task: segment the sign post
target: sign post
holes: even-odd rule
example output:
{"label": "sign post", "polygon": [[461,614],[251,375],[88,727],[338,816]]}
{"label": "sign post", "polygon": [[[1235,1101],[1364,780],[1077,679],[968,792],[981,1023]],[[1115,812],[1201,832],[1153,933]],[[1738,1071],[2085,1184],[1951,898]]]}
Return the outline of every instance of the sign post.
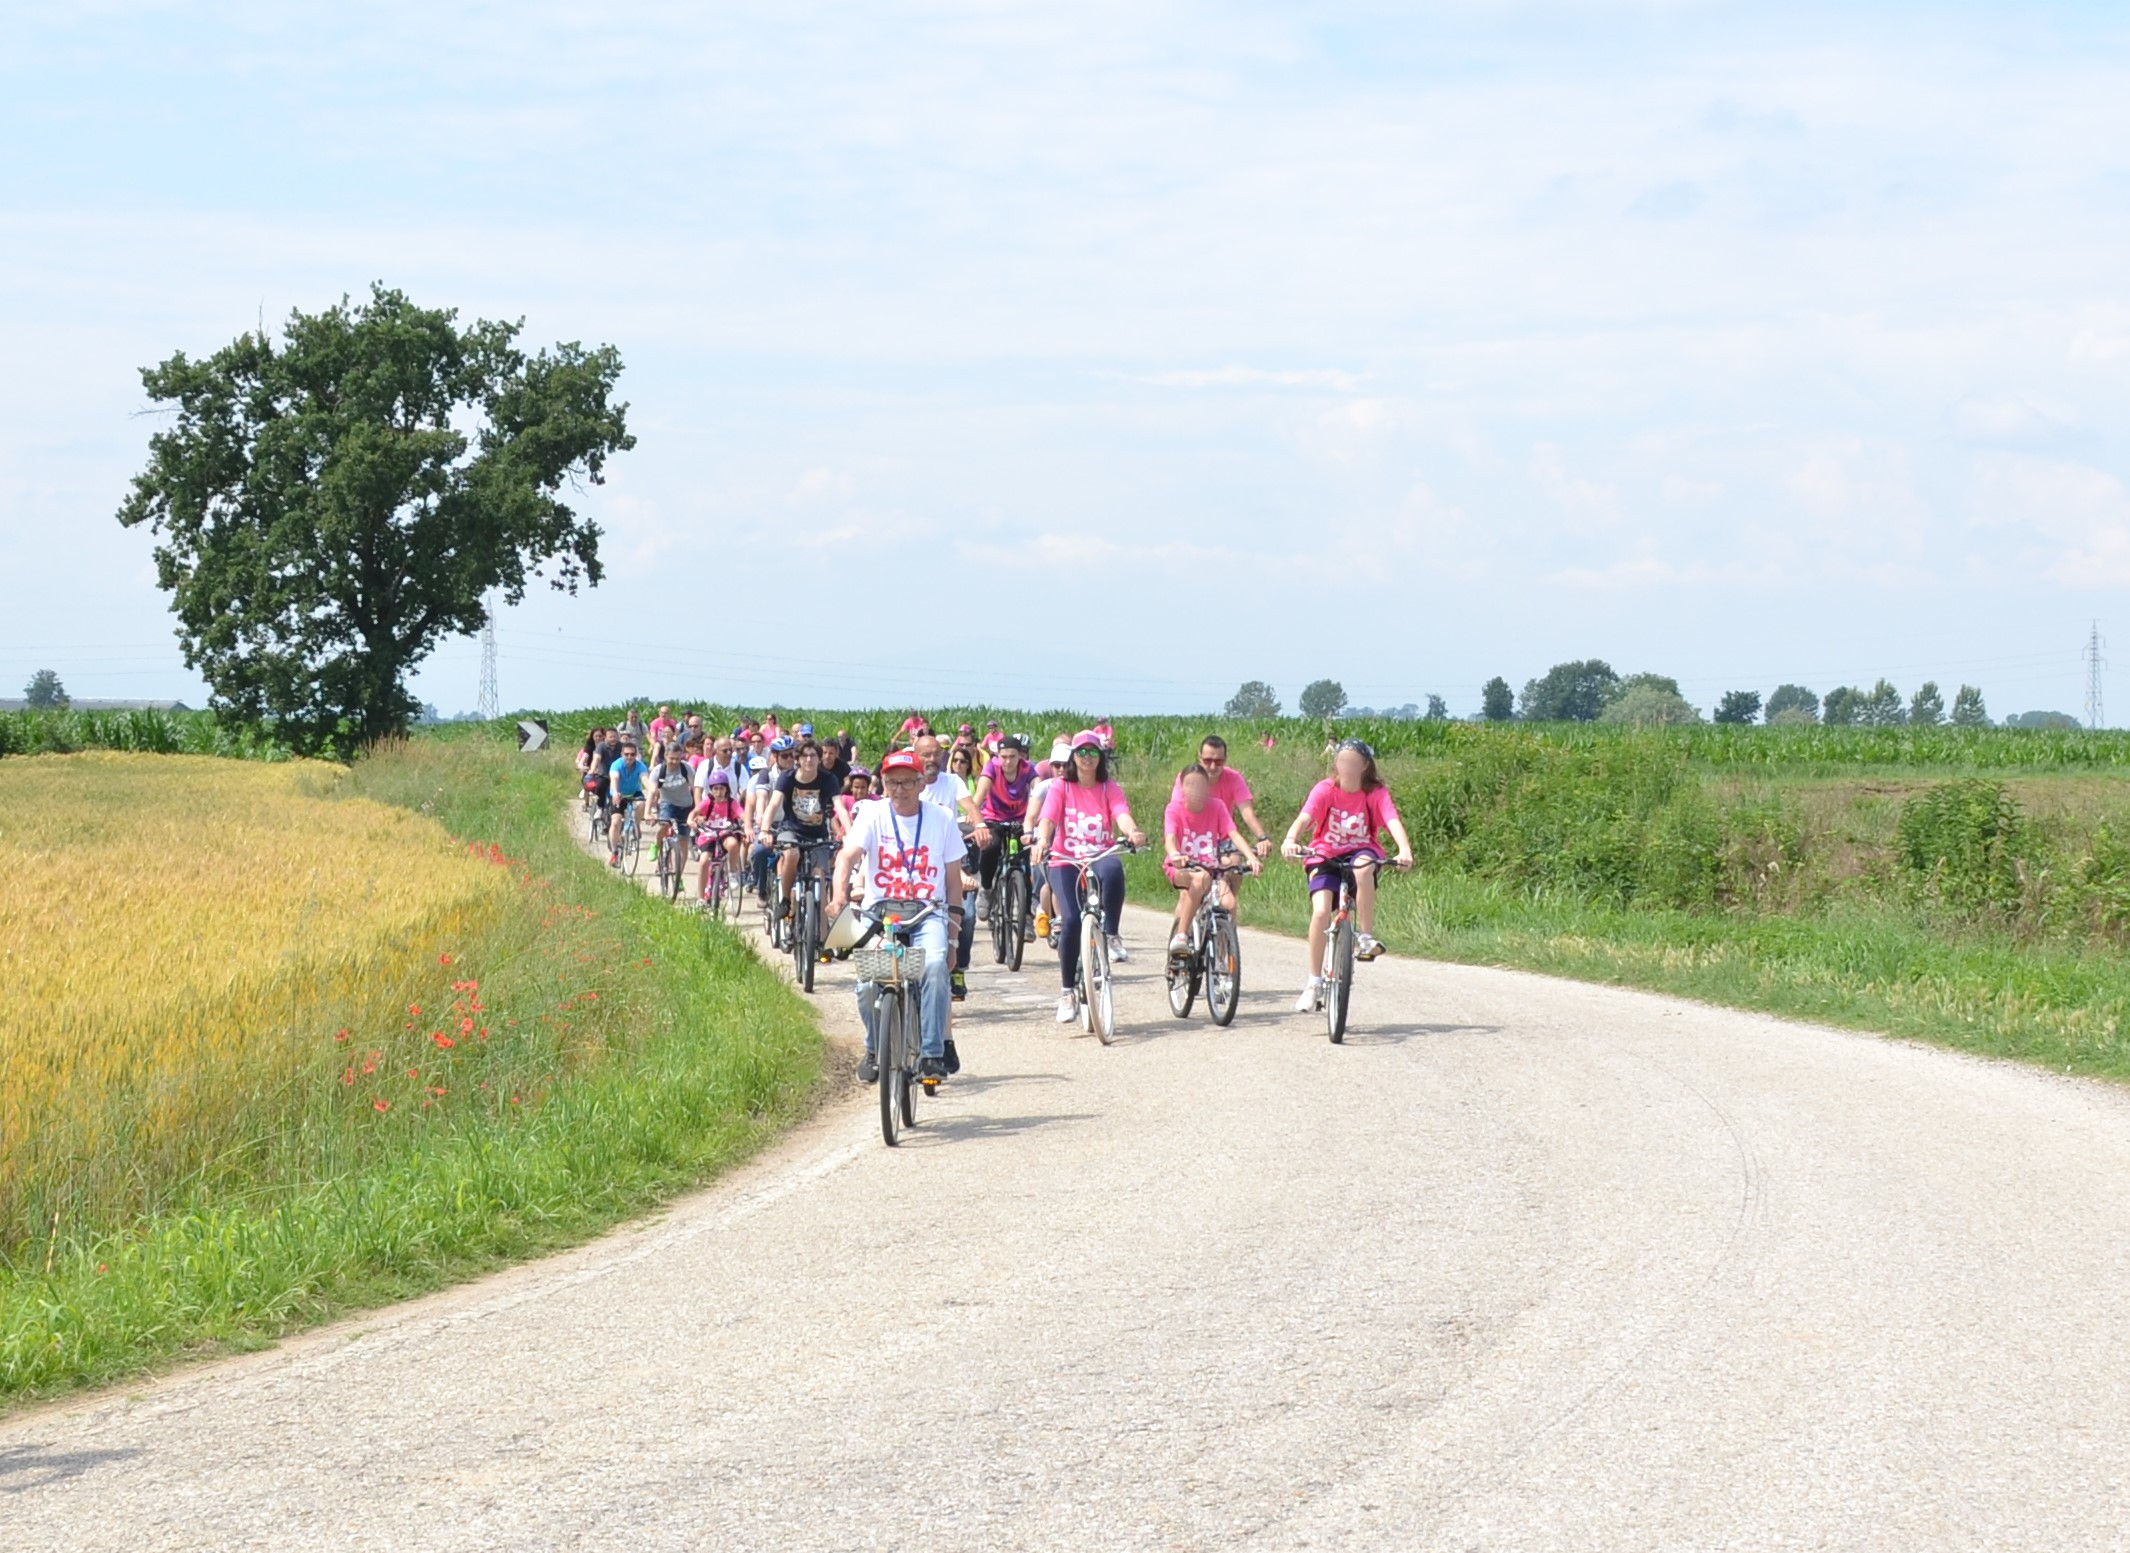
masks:
{"label": "sign post", "polygon": [[520,719],[516,722],[519,753],[532,753],[544,748],[548,737],[548,725],[545,719]]}

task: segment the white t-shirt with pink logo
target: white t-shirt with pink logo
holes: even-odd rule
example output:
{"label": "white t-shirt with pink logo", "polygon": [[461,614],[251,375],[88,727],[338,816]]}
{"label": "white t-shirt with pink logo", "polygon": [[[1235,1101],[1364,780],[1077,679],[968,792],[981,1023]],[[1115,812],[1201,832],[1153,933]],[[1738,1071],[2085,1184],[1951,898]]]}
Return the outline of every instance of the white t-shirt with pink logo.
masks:
{"label": "white t-shirt with pink logo", "polygon": [[1377,836],[1398,813],[1387,785],[1368,792],[1346,792],[1331,778],[1318,782],[1303,805],[1302,812],[1310,818],[1313,828],[1309,851],[1319,857],[1345,856],[1366,849],[1381,851]]}
{"label": "white t-shirt with pink logo", "polygon": [[1177,849],[1190,861],[1211,866],[1218,865],[1220,845],[1233,836],[1234,824],[1228,807],[1217,799],[1208,799],[1203,810],[1193,813],[1184,799],[1178,798],[1171,801],[1164,814],[1164,830],[1176,838]]}
{"label": "white t-shirt with pink logo", "polygon": [[883,899],[945,900],[947,869],[963,857],[966,850],[955,817],[935,805],[920,800],[917,816],[895,814],[892,803],[868,800],[855,806],[846,840],[864,846],[863,904],[869,906]]}
{"label": "white t-shirt with pink logo", "polygon": [[1040,819],[1056,824],[1049,855],[1057,863],[1076,862],[1101,852],[1114,843],[1114,816],[1129,809],[1123,789],[1112,780],[1095,787],[1058,779],[1045,795]]}

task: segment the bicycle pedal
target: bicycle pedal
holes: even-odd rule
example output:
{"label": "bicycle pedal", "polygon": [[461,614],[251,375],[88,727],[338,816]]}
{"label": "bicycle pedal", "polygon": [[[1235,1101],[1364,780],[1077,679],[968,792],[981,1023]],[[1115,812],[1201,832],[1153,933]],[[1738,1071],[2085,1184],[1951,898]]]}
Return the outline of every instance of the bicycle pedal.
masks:
{"label": "bicycle pedal", "polygon": [[935,1077],[925,1077],[920,1080],[922,1088],[928,1096],[935,1095],[940,1088],[941,1080]]}

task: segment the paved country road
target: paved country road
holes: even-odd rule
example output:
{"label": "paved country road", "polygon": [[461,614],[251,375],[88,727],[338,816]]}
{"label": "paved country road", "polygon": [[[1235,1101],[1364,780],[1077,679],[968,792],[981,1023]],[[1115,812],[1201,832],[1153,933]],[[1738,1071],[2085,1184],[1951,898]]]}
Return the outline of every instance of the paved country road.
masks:
{"label": "paved country road", "polygon": [[[871,1097],[856,1091],[722,1184],[586,1248],[239,1359],[0,1423],[0,1549],[576,1549],[2109,1549],[2130,1544],[2130,1100],[2122,1091],[1912,1046],[1522,974],[1388,959],[1363,968],[1348,1046],[1290,1013],[1301,947],[1246,932],[1244,1009],[1232,1031],[1170,1018],[1157,977],[1158,918],[1133,911],[1117,1047],[1052,1023],[1056,962],[1039,950],[1021,977],[996,974],[983,944],[961,1041],[967,1064],[900,1151],[882,1147]],[[819,1000],[834,1029],[855,1028],[845,970],[832,967]]]}

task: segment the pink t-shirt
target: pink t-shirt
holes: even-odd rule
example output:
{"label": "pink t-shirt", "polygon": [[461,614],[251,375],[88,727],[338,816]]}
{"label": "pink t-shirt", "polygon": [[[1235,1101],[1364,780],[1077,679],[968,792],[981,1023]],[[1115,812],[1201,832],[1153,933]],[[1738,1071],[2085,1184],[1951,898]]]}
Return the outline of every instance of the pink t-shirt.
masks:
{"label": "pink t-shirt", "polygon": [[1310,853],[1322,857],[1345,856],[1364,849],[1380,850],[1377,837],[1397,811],[1387,785],[1368,792],[1345,792],[1330,777],[1315,785],[1301,811],[1311,819],[1313,826]]}
{"label": "pink t-shirt", "polygon": [[1204,808],[1194,814],[1183,799],[1177,797],[1168,804],[1164,818],[1164,831],[1176,837],[1178,850],[1191,861],[1211,866],[1218,864],[1220,843],[1231,838],[1234,829],[1232,817],[1227,806],[1219,800],[1209,798]]}
{"label": "pink t-shirt", "polygon": [[1097,787],[1059,780],[1051,786],[1045,796],[1040,818],[1056,825],[1049,855],[1057,862],[1075,862],[1098,853],[1113,844],[1113,815],[1129,808],[1123,789],[1112,780]]}
{"label": "pink t-shirt", "polygon": [[[1223,804],[1232,812],[1244,805],[1253,802],[1254,795],[1246,780],[1231,766],[1224,766],[1216,777],[1209,779],[1209,797]],[[1180,774],[1172,788],[1172,801],[1182,796],[1183,780]]]}

